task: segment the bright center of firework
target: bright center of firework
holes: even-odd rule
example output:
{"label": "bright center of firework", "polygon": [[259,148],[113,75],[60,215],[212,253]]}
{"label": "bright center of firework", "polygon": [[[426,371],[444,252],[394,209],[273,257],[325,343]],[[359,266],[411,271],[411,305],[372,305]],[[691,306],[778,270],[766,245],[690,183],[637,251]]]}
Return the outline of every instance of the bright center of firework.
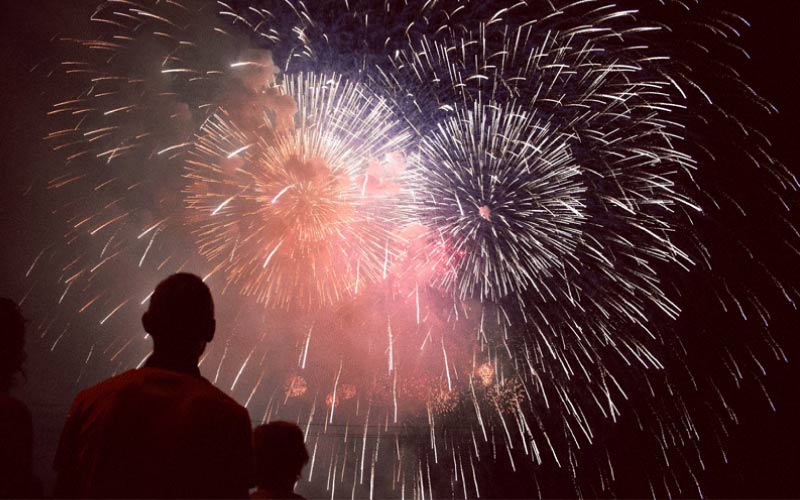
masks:
{"label": "bright center of firework", "polygon": [[332,236],[341,225],[347,223],[353,215],[353,206],[347,203],[348,191],[357,188],[347,176],[333,169],[322,158],[313,158],[307,161],[303,161],[297,157],[290,157],[283,168],[287,178],[279,182],[269,183],[264,187],[269,191],[262,201],[267,203],[263,215],[268,223],[276,219],[285,221],[287,234],[298,241],[311,243],[322,241]]}

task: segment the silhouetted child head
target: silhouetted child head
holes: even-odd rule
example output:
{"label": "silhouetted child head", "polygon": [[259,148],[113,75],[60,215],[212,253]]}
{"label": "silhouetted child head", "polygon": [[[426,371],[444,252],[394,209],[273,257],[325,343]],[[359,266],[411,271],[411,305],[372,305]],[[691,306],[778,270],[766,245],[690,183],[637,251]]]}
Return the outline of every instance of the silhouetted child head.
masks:
{"label": "silhouetted child head", "polygon": [[149,307],[142,317],[142,322],[146,332],[153,337],[155,350],[180,350],[199,344],[203,345],[213,339],[216,325],[215,321],[213,300],[209,289],[199,277],[188,273],[178,273],[170,276],[158,284],[150,299]]}
{"label": "silhouetted child head", "polygon": [[284,488],[292,491],[295,482],[299,479],[303,468],[309,460],[309,456],[305,446],[303,432],[297,425],[283,421],[275,421],[257,427],[254,432],[254,449],[256,473],[256,483],[260,488],[271,489],[279,489]]}
{"label": "silhouetted child head", "polygon": [[16,304],[12,300],[5,298],[0,298],[0,393],[7,393],[13,385],[16,373],[21,372],[23,363],[25,359],[24,346],[25,320]]}

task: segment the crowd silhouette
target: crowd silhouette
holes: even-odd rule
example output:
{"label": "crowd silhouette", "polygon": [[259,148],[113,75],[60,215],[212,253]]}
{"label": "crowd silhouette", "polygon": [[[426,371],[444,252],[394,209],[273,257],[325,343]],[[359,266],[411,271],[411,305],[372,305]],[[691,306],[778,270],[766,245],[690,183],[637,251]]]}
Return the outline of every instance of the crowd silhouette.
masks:
{"label": "crowd silhouette", "polygon": [[[158,283],[141,323],[153,341],[153,351],[141,368],[123,372],[81,392],[74,400],[61,433],[54,464],[57,475],[54,493],[56,498],[302,498],[293,491],[309,458],[302,430],[295,424],[279,421],[257,427],[253,433],[248,411],[200,375],[198,363],[208,343],[214,339],[216,325],[212,293],[198,276],[179,272]],[[34,476],[32,466],[32,418],[24,404],[9,395],[25,359],[24,348],[25,321],[18,307],[9,299],[0,299],[2,330],[0,337],[0,498],[36,498],[44,496],[41,484]]]}

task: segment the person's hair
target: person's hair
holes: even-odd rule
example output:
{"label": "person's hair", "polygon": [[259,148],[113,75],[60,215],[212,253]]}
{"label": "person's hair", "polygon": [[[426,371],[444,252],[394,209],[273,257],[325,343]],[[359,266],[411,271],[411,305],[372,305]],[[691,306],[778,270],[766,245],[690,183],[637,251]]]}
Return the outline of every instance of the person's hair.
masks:
{"label": "person's hair", "polygon": [[292,423],[283,421],[274,421],[256,428],[253,435],[253,441],[256,475],[256,484],[260,487],[265,487],[294,484],[309,459],[309,455],[305,446],[303,432],[298,426]]}
{"label": "person's hair", "polygon": [[22,366],[26,358],[24,350],[25,320],[18,307],[12,300],[5,298],[0,298],[0,335],[0,393],[8,392],[12,388],[16,373],[22,373]]}
{"label": "person's hair", "polygon": [[209,288],[198,276],[187,273],[178,273],[170,276],[158,284],[150,299],[148,309],[142,319],[146,331],[158,342],[164,344],[179,344],[199,340],[211,341],[215,329],[213,300]]}

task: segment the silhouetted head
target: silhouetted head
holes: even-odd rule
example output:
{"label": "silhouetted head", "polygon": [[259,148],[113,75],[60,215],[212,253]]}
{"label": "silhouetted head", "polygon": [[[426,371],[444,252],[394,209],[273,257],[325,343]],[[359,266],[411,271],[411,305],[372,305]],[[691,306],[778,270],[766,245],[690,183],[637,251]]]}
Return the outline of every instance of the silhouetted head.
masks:
{"label": "silhouetted head", "polygon": [[170,276],[158,284],[150,299],[149,307],[142,317],[142,323],[146,332],[153,337],[155,351],[176,355],[199,356],[207,343],[213,339],[216,327],[213,300],[209,289],[199,277],[188,273],[178,273]]}
{"label": "silhouetted head", "polygon": [[305,446],[303,432],[297,425],[283,421],[275,421],[257,427],[254,432],[254,450],[256,473],[256,482],[259,487],[269,489],[283,489],[292,490],[296,481],[300,478],[302,469],[309,460],[309,456]]}
{"label": "silhouetted head", "polygon": [[5,298],[0,298],[0,393],[7,393],[13,385],[15,375],[22,370],[22,366],[25,359],[24,347],[25,321],[18,307],[12,300]]}

